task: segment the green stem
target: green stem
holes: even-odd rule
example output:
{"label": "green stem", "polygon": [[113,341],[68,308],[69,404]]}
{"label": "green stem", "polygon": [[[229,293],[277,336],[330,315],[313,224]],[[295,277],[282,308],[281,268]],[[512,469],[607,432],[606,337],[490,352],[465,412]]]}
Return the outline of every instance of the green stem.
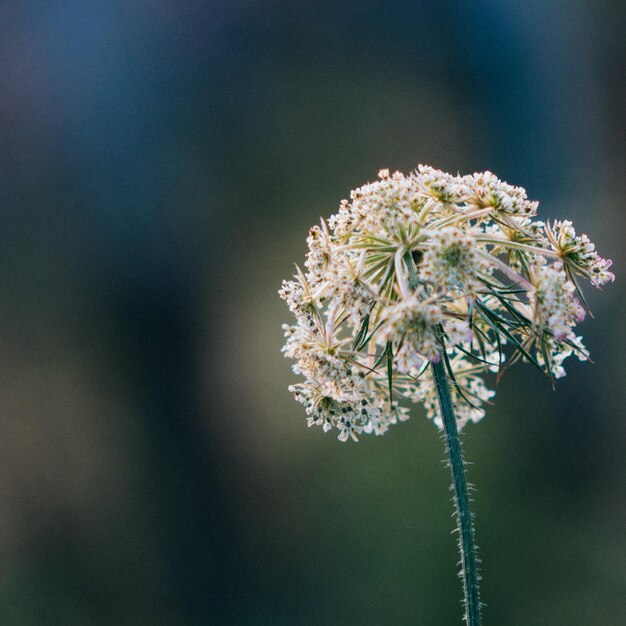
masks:
{"label": "green stem", "polygon": [[468,491],[460,442],[448,381],[443,361],[431,362],[431,367],[438,394],[443,424],[447,452],[453,479],[454,498],[459,535],[459,548],[461,556],[461,574],[463,581],[466,614],[465,619],[468,626],[480,626],[480,612],[479,589],[475,540],[469,502]]}

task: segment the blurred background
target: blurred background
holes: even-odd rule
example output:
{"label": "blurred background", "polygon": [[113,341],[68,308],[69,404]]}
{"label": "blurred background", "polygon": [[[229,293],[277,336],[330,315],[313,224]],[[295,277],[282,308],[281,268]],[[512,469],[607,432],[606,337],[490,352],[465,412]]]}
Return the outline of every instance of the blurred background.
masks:
{"label": "blurred background", "polygon": [[334,436],[306,428],[304,412],[286,389],[295,378],[280,351],[288,311],[275,292],[304,256],[307,229],[383,167],[408,170],[423,162],[456,174],[490,169],[506,181],[526,187],[544,219],[571,218],[615,264],[616,284],[586,292],[595,316],[581,327],[595,364],[572,363],[556,390],[532,368],[518,365],[500,382],[495,407],[465,434],[481,553],[486,625],[621,625],[626,613],[626,509],[624,344],[625,186],[626,7],[620,0],[494,1],[130,0],[2,1],[0,15],[0,623],[8,626],[87,625],[460,625],[461,592],[442,441],[420,411],[385,436],[342,445]]}

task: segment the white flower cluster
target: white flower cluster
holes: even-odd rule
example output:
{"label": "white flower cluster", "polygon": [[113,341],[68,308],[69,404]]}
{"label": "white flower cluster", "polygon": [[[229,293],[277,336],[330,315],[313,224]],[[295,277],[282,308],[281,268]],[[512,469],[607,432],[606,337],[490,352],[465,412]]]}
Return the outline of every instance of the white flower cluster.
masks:
{"label": "white flower cluster", "polygon": [[457,227],[449,226],[433,232],[430,241],[430,245],[424,254],[423,260],[419,268],[419,273],[422,280],[445,292],[458,287],[468,293],[480,288],[481,284],[479,274],[489,273],[490,269],[487,263],[481,259],[478,253],[475,239],[469,229],[463,230]]}
{"label": "white flower cluster", "polygon": [[532,298],[534,305],[536,322],[547,327],[552,333],[556,340],[562,340],[567,338],[576,324],[585,318],[585,310],[575,297],[575,288],[573,284],[564,279],[563,272],[560,268],[552,266],[542,266],[534,278],[536,285]]}
{"label": "white flower cluster", "polygon": [[436,389],[429,363],[444,360],[459,425],[480,420],[494,393],[485,386],[484,374],[501,372],[519,358],[531,362],[555,379],[564,375],[563,361],[572,354],[585,361],[589,355],[573,328],[585,317],[576,280],[580,275],[598,286],[614,279],[609,260],[600,258],[586,235],[577,236],[569,221],[556,222],[551,226],[535,219],[538,204],[528,200],[524,189],[506,184],[489,172],[456,177],[423,165],[410,174],[379,172],[379,179],[352,192],[350,201],[342,201],[338,213],[310,229],[305,269],[283,283],[280,294],[295,317],[295,325],[285,325],[285,356],[295,360],[294,371],[306,380],[289,388],[307,412],[309,426],[321,426],[325,432],[336,428],[341,442],[364,433],[384,434],[391,425],[408,418],[408,407],[401,404],[403,400],[423,404],[427,416],[441,427]]}
{"label": "white flower cluster", "polygon": [[402,373],[408,373],[413,369],[419,369],[423,364],[425,360],[439,361],[439,351],[437,327],[443,319],[440,309],[434,304],[420,301],[417,297],[412,294],[407,300],[401,300],[389,305],[384,312],[383,324],[377,337],[377,343],[385,347],[390,341],[396,344],[395,360],[398,371]]}
{"label": "white flower cluster", "polygon": [[546,226],[546,232],[549,240],[562,259],[566,270],[581,274],[591,281],[596,287],[614,281],[615,275],[607,269],[612,265],[612,260],[600,258],[595,250],[595,246],[585,234],[577,236],[571,222],[566,220],[555,222],[551,228]]}

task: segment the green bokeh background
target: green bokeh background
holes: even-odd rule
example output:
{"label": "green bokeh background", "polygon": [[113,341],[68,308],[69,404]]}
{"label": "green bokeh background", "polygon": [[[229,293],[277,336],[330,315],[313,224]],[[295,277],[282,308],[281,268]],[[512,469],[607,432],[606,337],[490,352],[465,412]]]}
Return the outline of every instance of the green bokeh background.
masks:
{"label": "green bokeh background", "polygon": [[616,282],[602,290],[586,289],[594,315],[581,328],[595,363],[572,362],[556,390],[531,367],[517,365],[499,382],[496,403],[482,423],[467,427],[463,445],[469,461],[482,566],[486,624],[505,626],[610,626],[623,623],[626,610],[624,311],[624,216],[626,16],[623,2],[367,1],[75,1],[40,3],[25,0],[0,4],[0,430],[0,623],[10,626],[71,625],[459,625],[462,612],[448,473],[438,432],[420,411],[382,438],[364,438],[355,446],[306,427],[305,416],[286,389],[295,378],[279,351],[288,311],[275,292],[304,256],[307,229],[382,168],[409,170],[422,162],[460,174],[488,169],[527,189],[544,219],[569,218],[615,263]]}

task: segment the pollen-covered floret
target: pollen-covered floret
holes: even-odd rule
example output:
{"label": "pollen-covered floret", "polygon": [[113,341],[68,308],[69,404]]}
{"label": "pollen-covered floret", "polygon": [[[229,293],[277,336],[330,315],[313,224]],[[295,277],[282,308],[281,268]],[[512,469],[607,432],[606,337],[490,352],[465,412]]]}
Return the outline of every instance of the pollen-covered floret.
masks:
{"label": "pollen-covered floret", "polygon": [[327,297],[331,298],[344,313],[348,315],[350,320],[355,327],[368,315],[377,294],[375,290],[369,283],[364,273],[364,263],[365,255],[361,254],[358,260],[354,261],[344,254],[337,261],[326,275],[327,287]]}
{"label": "pollen-covered floret", "polygon": [[480,272],[488,271],[488,265],[480,259],[475,239],[470,232],[464,231],[457,227],[452,226],[443,228],[432,233],[431,239],[420,266],[420,278],[424,281],[432,284],[436,291],[446,292],[456,288],[467,293],[474,293],[482,284],[478,276]]}
{"label": "pollen-covered floret", "polygon": [[555,250],[562,259],[566,268],[590,280],[596,287],[614,281],[615,277],[613,273],[608,271],[612,264],[611,260],[601,258],[595,250],[595,246],[585,234],[577,236],[571,221],[555,221],[552,226],[546,225],[546,233]]}
{"label": "pollen-covered floret", "polygon": [[590,357],[575,329],[584,317],[584,303],[576,277],[588,278],[596,287],[613,280],[610,261],[600,257],[586,235],[577,236],[570,221],[547,223],[535,219],[538,203],[528,200],[524,188],[508,185],[489,172],[465,176],[452,175],[424,165],[407,174],[380,170],[378,179],[353,191],[336,213],[309,231],[304,271],[298,269],[291,280],[284,281],[279,292],[296,320],[285,327],[284,355],[294,361],[293,371],[305,380],[290,387],[298,401],[304,405],[309,425],[336,431],[341,442],[367,434],[380,435],[409,416],[409,402],[424,406],[427,415],[441,428],[438,399],[430,364],[443,361],[459,426],[480,420],[495,394],[487,386],[485,378],[500,373],[518,360],[531,361],[553,378],[565,376],[564,361],[573,354],[583,361]]}
{"label": "pollen-covered floret", "polygon": [[311,319],[311,313],[314,309],[313,298],[306,282],[298,279],[300,277],[293,277],[297,280],[284,280],[280,289],[279,294],[282,299],[286,301],[290,310],[298,320],[305,318]]}
{"label": "pollen-covered floret", "polygon": [[581,322],[585,316],[585,312],[575,295],[576,290],[572,283],[567,281],[565,273],[559,268],[552,266],[544,266],[538,270],[534,277],[535,288],[532,298],[535,310],[535,320],[537,324],[547,327],[558,341],[568,336],[577,322]]}
{"label": "pollen-covered floret", "polygon": [[380,330],[380,337],[379,342],[384,345],[390,341],[395,349],[396,364],[399,372],[408,373],[414,368],[419,369],[426,360],[438,361],[440,354],[440,346],[438,342],[437,326],[442,320],[442,315],[437,306],[422,302],[415,296],[406,301],[401,301],[391,306],[386,310],[383,325]]}
{"label": "pollen-covered floret", "polygon": [[431,197],[438,201],[446,203],[459,203],[465,201],[469,196],[471,192],[465,181],[462,177],[452,175],[433,168],[429,166],[419,165],[417,170],[418,174],[417,179],[419,187],[423,194]]}
{"label": "pollen-covered floret", "polygon": [[413,175],[406,176],[399,172],[389,175],[387,170],[382,170],[378,181],[363,186],[351,192],[350,224],[362,230],[370,230],[387,232],[397,230],[401,224],[408,224],[416,221],[418,208],[420,203],[419,190],[416,179]]}
{"label": "pollen-covered floret", "polygon": [[320,226],[314,226],[310,229],[307,243],[309,250],[304,266],[308,269],[307,279],[311,285],[316,285],[323,281],[326,271],[330,265],[333,249],[328,229],[323,219]]}
{"label": "pollen-covered floret", "polygon": [[471,191],[469,202],[482,207],[492,207],[496,212],[512,216],[525,217],[531,217],[536,214],[538,203],[529,201],[524,188],[512,186],[500,180],[493,173],[488,172],[478,173],[465,178],[465,183]]}

